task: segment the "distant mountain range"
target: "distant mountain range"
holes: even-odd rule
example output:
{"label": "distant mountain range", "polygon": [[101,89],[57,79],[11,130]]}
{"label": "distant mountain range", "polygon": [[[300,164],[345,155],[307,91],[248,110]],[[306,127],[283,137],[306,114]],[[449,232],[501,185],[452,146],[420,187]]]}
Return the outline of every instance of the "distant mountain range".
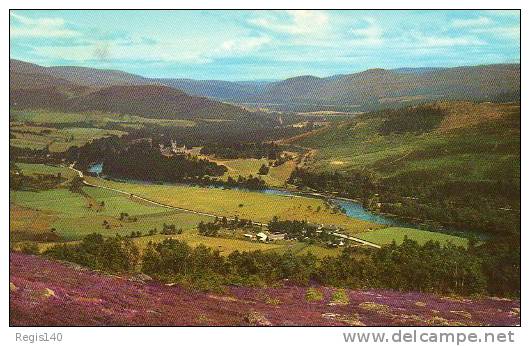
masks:
{"label": "distant mountain range", "polygon": [[[448,68],[402,68],[390,70],[380,69],[372,69],[357,73],[336,75],[324,78],[312,76],[300,76],[279,81],[233,82],[229,81],[164,78],[148,78],[121,71],[68,66],[44,67],[17,60],[10,60],[10,83],[12,92],[22,89],[39,89],[52,87],[59,91],[74,90],[76,94],[92,93],[94,89],[109,87],[125,87],[119,93],[117,88],[106,91],[125,98],[125,90],[134,90],[137,96],[140,89],[130,89],[131,86],[144,86],[147,98],[154,90],[168,92],[166,100],[175,101],[176,89],[183,91],[187,97],[198,96],[237,103],[274,104],[358,106],[360,110],[368,110],[436,100],[507,101],[518,100],[520,96],[520,64],[502,64],[471,66]],[[94,94],[88,98],[92,101],[101,94]],[[168,110],[167,105],[161,108]],[[197,104],[189,100],[189,104]],[[164,86],[169,88],[154,88]],[[188,110],[187,106],[181,110]]]}
{"label": "distant mountain range", "polygon": [[154,118],[189,119],[233,119],[250,113],[240,107],[202,97],[188,95],[182,91],[139,76],[119,71],[72,67],[44,67],[16,60],[10,60],[10,106],[14,108],[45,108],[60,111],[96,111],[128,114]]}

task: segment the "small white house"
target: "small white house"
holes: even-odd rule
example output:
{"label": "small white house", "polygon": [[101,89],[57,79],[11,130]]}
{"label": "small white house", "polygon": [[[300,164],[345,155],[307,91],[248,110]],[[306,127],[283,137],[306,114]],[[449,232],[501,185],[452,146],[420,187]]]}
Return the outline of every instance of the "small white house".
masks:
{"label": "small white house", "polygon": [[266,234],[262,232],[261,232],[256,235],[256,236],[259,241],[266,242],[268,238],[267,234]]}

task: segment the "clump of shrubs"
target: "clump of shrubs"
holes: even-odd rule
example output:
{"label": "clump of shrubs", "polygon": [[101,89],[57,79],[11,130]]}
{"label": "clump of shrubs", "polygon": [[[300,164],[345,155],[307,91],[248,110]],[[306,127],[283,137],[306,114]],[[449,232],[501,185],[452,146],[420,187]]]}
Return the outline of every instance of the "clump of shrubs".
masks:
{"label": "clump of shrubs", "polygon": [[305,296],[306,300],[310,302],[317,301],[321,301],[323,298],[323,292],[317,288],[311,287],[307,289]]}
{"label": "clump of shrubs", "polygon": [[114,237],[105,238],[100,234],[94,233],[86,236],[79,244],[61,244],[53,246],[44,252],[44,255],[58,259],[76,263],[93,269],[111,272],[129,272],[135,270],[140,260],[140,252],[138,248],[130,239],[117,235]]}

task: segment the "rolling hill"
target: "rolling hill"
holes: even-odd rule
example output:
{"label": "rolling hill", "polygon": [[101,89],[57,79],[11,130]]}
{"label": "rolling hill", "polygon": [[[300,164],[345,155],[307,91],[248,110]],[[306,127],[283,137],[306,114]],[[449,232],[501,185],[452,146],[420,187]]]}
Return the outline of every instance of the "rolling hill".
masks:
{"label": "rolling hill", "polygon": [[422,101],[442,99],[453,100],[495,100],[499,95],[512,94],[514,98],[520,93],[520,65],[516,64],[509,65],[489,65],[428,70],[395,70],[373,69],[353,74],[321,78],[310,76],[296,77],[268,85],[266,89],[260,96],[262,101],[305,102],[341,104],[355,104],[368,106],[400,104],[412,101]]}
{"label": "rolling hill", "polygon": [[10,63],[11,85],[13,89],[52,86],[64,86],[98,87],[148,85],[163,85],[181,90],[190,95],[244,103],[287,105],[318,105],[322,108],[337,106],[357,106],[355,111],[367,111],[386,108],[393,108],[438,100],[499,101],[516,101],[520,99],[520,64],[499,64],[446,68],[426,67],[422,68],[372,69],[356,73],[335,75],[323,78],[308,75],[294,77],[279,81],[258,81],[236,82],[216,80],[198,80],[178,78],[150,78],[115,70],[67,66],[45,67],[11,59]]}
{"label": "rolling hill", "polygon": [[469,66],[450,68],[401,68],[389,70],[381,69],[370,69],[359,73],[335,75],[323,78],[309,75],[294,77],[279,81],[249,84],[249,83],[208,80],[174,79],[157,79],[159,83],[177,88],[193,95],[204,96],[224,100],[255,103],[306,104],[326,106],[358,105],[359,111],[363,111],[414,104],[436,100],[448,100],[495,101],[501,98],[511,101],[519,99],[520,85],[520,64],[497,64],[495,65]]}
{"label": "rolling hill", "polygon": [[232,119],[249,113],[238,107],[202,97],[195,97],[173,88],[157,85],[135,85],[133,86],[113,86],[105,88],[80,96],[68,101],[67,109],[73,111],[90,111],[94,110],[143,116],[149,118],[194,119]]}
{"label": "rolling hill", "polygon": [[10,62],[10,90],[14,90],[56,88],[64,90],[79,87],[79,86],[63,78],[46,73],[47,69],[41,66],[13,59]]}
{"label": "rolling hill", "polygon": [[44,67],[11,59],[10,70],[10,107],[17,109],[29,109],[42,108],[56,111],[75,112],[94,111],[136,115],[148,118],[181,119],[233,119],[250,114],[239,107],[201,97],[191,96],[181,91],[138,76],[119,71],[102,70],[72,67]]}
{"label": "rolling hill", "polygon": [[216,80],[204,80],[182,79],[168,79],[156,79],[155,81],[161,84],[182,90],[191,95],[200,96],[223,100],[235,100],[243,101],[249,98],[254,97],[265,88],[266,83],[255,83],[235,82]]}
{"label": "rolling hill", "polygon": [[[156,81],[133,74],[116,70],[90,68],[75,66],[58,66],[46,67],[14,59],[10,59],[10,74],[27,74],[40,75],[40,79],[53,78],[66,81],[73,85],[89,87],[103,87],[117,85],[149,85],[158,84]],[[18,83],[13,83],[13,87],[18,87]]]}
{"label": "rolling hill", "polygon": [[339,192],[345,197],[363,199],[371,208],[386,213],[425,220],[431,220],[460,229],[478,230],[493,234],[516,234],[520,228],[520,186],[521,111],[519,103],[478,103],[459,101],[445,101],[394,110],[388,110],[362,114],[352,120],[337,122],[303,136],[296,137],[287,142],[311,149],[312,156],[307,157],[304,168],[292,177],[291,183],[319,190]]}

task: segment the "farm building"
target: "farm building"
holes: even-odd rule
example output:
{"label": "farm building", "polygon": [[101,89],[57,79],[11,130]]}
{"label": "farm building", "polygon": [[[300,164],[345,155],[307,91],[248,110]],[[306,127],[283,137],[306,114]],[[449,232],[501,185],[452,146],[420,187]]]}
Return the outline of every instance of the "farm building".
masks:
{"label": "farm building", "polygon": [[284,233],[272,233],[268,235],[268,240],[273,241],[277,240],[281,240],[285,239],[286,234]]}
{"label": "farm building", "polygon": [[254,239],[254,235],[250,234],[244,234],[245,239],[251,240]]}

